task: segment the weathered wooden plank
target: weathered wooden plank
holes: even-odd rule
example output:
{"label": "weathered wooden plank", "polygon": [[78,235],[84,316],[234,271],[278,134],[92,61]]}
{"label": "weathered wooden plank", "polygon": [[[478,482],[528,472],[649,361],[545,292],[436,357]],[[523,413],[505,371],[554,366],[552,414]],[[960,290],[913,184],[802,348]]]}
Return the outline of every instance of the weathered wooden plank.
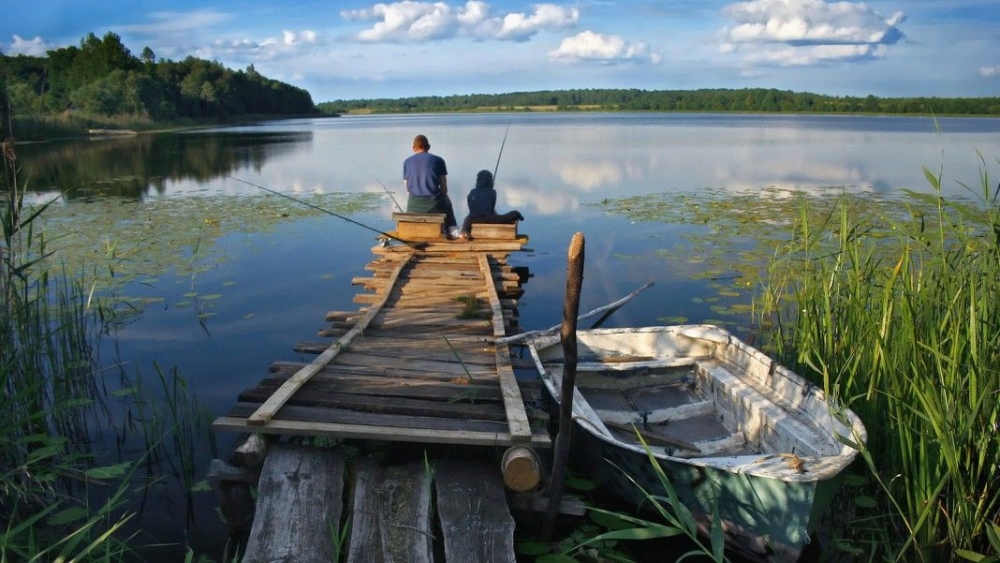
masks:
{"label": "weathered wooden plank", "polygon": [[[382,417],[365,417],[355,421],[356,416],[345,416],[346,422],[334,422],[305,420],[305,416],[288,416],[287,420],[282,420],[283,410],[264,427],[248,426],[244,416],[225,416],[217,418],[213,423],[213,429],[229,431],[254,431],[266,434],[298,436],[334,437],[344,439],[376,440],[480,446],[506,446],[526,444],[523,440],[513,441],[504,424],[493,423],[503,429],[489,430],[469,429],[469,422],[447,428],[439,421],[413,418],[439,427],[427,428],[405,424],[413,421],[399,421],[400,426],[380,426]],[[551,440],[547,433],[540,432],[532,436],[531,445],[542,448],[552,448]],[[299,407],[289,406],[288,409],[297,415]]]}
{"label": "weathered wooden plank", "polygon": [[[497,373],[500,379],[501,389],[505,402],[510,433],[515,439],[530,440],[532,433],[518,385],[510,365],[509,346],[499,344],[496,348],[497,368]],[[494,314],[493,318],[494,336],[498,338],[505,336],[502,320],[502,312],[498,297],[492,284],[487,284],[490,295],[490,301]],[[482,254],[479,258],[481,268],[486,272],[490,269],[489,261],[486,255]]]}
{"label": "weathered wooden plank", "polygon": [[[497,401],[493,403],[482,396],[473,397],[474,390],[468,390],[469,397],[460,399],[458,394],[453,400],[443,397],[409,397],[398,392],[394,394],[387,389],[372,388],[373,393],[335,392],[311,389],[304,387],[286,404],[305,407],[338,408],[360,412],[412,416],[450,418],[460,420],[488,420],[502,422],[506,421],[505,412],[501,403],[499,393],[495,394]],[[238,397],[238,401],[251,402],[263,402],[273,391],[273,387],[259,386],[253,389],[246,390]]]}
{"label": "weathered wooden plank", "polygon": [[497,467],[484,462],[439,460],[434,463],[434,479],[437,498],[437,506],[442,533],[446,560],[450,562],[515,563],[514,538],[515,523],[507,506],[503,484]]}
{"label": "weathered wooden plank", "polygon": [[[466,241],[429,241],[427,245],[421,248],[421,252],[430,253],[491,252],[512,252],[521,250],[529,241],[529,237],[525,235],[519,235],[518,239],[509,241],[496,240]],[[391,246],[385,247],[377,246],[372,248],[372,252],[379,255],[400,253],[411,251],[410,247],[402,246]]]}
{"label": "weathered wooden plank", "polygon": [[384,356],[375,356],[345,352],[338,362],[338,366],[360,366],[377,367],[389,373],[400,375],[411,373],[428,373],[447,374],[453,377],[463,379],[469,377],[474,379],[488,377],[495,379],[495,371],[492,367],[479,364],[469,364],[463,365],[455,361],[444,361],[422,360],[410,358],[392,358]]}
{"label": "weathered wooden plank", "polygon": [[[274,414],[300,386],[334,358],[355,336],[362,333],[386,301],[389,296],[383,296],[382,300],[374,304],[370,309],[351,331],[336,341],[330,348],[289,380],[248,419],[248,423],[255,425],[264,425],[272,418]],[[408,261],[400,262],[398,273]]]}
{"label": "weathered wooden plank", "polygon": [[472,223],[470,231],[472,240],[481,239],[491,239],[514,240],[518,236],[516,223],[510,224]]}
{"label": "weathered wooden plank", "polygon": [[396,467],[382,467],[376,460],[366,457],[355,462],[352,508],[352,525],[346,559],[348,563],[385,563],[400,562],[433,563],[433,535],[431,513],[431,477],[419,461]]}
{"label": "weathered wooden plank", "polygon": [[340,528],[343,503],[344,457],[342,453],[332,450],[280,444],[272,447],[264,462],[259,482],[256,511],[243,563],[272,563],[278,561],[312,563],[325,563],[335,560],[336,551],[333,540]]}

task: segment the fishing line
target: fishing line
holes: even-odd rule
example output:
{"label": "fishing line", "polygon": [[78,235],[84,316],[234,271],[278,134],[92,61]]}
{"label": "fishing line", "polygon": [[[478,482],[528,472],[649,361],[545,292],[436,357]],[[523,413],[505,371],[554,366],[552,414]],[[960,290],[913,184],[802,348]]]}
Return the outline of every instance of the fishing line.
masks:
{"label": "fishing line", "polygon": [[408,241],[357,221],[297,198],[233,176],[226,175],[226,177],[236,181],[268,192],[288,199],[351,223],[377,233],[382,236],[402,243],[415,249],[420,249],[426,246],[426,243]]}

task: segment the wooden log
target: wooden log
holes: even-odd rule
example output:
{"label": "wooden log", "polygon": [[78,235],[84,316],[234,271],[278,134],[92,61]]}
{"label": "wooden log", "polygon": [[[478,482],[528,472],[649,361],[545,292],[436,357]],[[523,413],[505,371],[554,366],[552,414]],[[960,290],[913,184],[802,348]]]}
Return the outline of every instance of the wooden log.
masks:
{"label": "wooden log", "polygon": [[246,543],[250,535],[254,513],[254,499],[249,484],[258,482],[258,472],[236,466],[219,459],[212,459],[206,478],[214,490],[219,501],[219,508],[225,519],[230,540],[236,542],[241,549]]}
{"label": "wooden log", "polygon": [[274,441],[273,438],[267,437],[257,433],[248,435],[245,441],[235,448],[229,457],[229,461],[234,465],[256,471],[260,470],[266,457],[268,447]]}
{"label": "wooden log", "polygon": [[553,454],[553,466],[550,491],[550,502],[543,527],[543,537],[548,538],[552,535],[559,506],[568,459],[572,428],[572,409],[577,359],[577,342],[576,333],[585,257],[585,243],[583,233],[578,232],[573,236],[568,253],[566,295],[564,303],[563,320],[560,336],[564,355],[563,376],[560,388],[558,433]]}
{"label": "wooden log", "polygon": [[433,563],[433,531],[431,527],[431,477],[421,462],[413,462],[402,466],[385,468],[371,458],[362,458],[355,463],[351,505],[352,509],[351,528],[346,563],[375,563],[394,562]]}
{"label": "wooden log", "polygon": [[533,449],[522,446],[516,446],[506,450],[503,456],[501,466],[504,484],[513,491],[524,492],[532,490],[540,483],[542,476],[542,467],[537,455]]}
{"label": "wooden log", "polygon": [[484,462],[441,460],[435,462],[435,487],[437,494],[437,506],[444,544],[445,560],[451,562],[503,563],[515,563],[515,557],[513,539],[515,524],[506,503],[505,495],[496,467]]}
{"label": "wooden log", "polygon": [[278,561],[309,563],[324,563],[335,560],[337,551],[333,539],[339,536],[343,503],[342,497],[345,463],[343,454],[333,450],[281,444],[271,448],[262,468],[255,516],[243,563],[272,563]]}

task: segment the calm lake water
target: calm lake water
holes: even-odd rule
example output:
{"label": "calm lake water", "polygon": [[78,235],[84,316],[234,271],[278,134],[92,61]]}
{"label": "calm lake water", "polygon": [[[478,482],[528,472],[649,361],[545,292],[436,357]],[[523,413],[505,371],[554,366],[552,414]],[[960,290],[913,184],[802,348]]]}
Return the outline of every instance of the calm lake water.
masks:
{"label": "calm lake water", "polygon": [[[273,361],[305,359],[291,350],[297,342],[315,340],[327,310],[357,310],[351,278],[365,275],[377,230],[391,230],[395,202],[406,206],[400,171],[414,134],[428,135],[434,152],[446,158],[453,201],[460,221],[477,171],[497,168],[498,210],[519,209],[527,218],[519,230],[530,235],[529,251],[513,255],[511,262],[532,272],[519,306],[523,329],[551,327],[561,319],[567,246],[576,231],[586,236],[586,263],[581,312],[607,304],[650,282],[655,283],[606,321],[604,326],[634,326],[680,322],[725,322],[737,331],[746,330],[752,318],[738,305],[750,303],[752,286],[736,263],[718,266],[719,249],[704,241],[728,215],[696,216],[694,204],[710,199],[780,206],[792,193],[825,194],[854,193],[889,199],[904,189],[930,192],[923,168],[942,174],[945,195],[962,197],[981,190],[981,173],[1000,159],[1000,119],[585,113],[561,114],[503,114],[376,116],[291,120],[255,125],[100,140],[81,140],[18,146],[21,174],[35,203],[62,196],[48,217],[51,244],[69,261],[81,260],[91,267],[113,263],[115,292],[132,303],[131,314],[105,343],[102,358],[119,358],[130,372],[177,372],[193,386],[199,403],[215,417],[233,405],[239,392],[262,378]],[[215,557],[223,532],[211,493],[195,494],[195,525],[185,532],[186,505],[163,498],[148,504],[143,523],[158,541],[185,542]],[[609,211],[604,203],[666,194],[660,219]],[[251,183],[329,207],[374,231],[277,197]],[[202,480],[211,453],[201,445],[196,464]],[[727,239],[735,248],[754,245],[753,225],[739,240]],[[234,436],[219,435],[219,449],[224,455]]]}

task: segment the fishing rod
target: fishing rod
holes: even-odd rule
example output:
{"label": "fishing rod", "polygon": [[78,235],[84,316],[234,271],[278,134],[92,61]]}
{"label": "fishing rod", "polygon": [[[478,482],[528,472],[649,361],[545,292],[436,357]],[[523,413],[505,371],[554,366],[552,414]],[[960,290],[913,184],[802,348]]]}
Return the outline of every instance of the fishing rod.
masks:
{"label": "fishing rod", "polygon": [[375,180],[380,184],[391,199],[395,205],[398,211],[402,213],[404,211],[392,193],[380,180]]}
{"label": "fishing rod", "polygon": [[505,143],[512,122],[509,122],[504,135],[498,156],[493,175],[493,180],[494,186],[496,183],[497,172]]}
{"label": "fishing rod", "polygon": [[344,216],[331,211],[308,202],[268,188],[233,176],[227,175],[226,177],[236,181],[268,192],[288,199],[351,223],[377,233],[383,237],[398,241],[410,247],[418,250],[426,246],[426,243],[408,241],[393,235]]}

